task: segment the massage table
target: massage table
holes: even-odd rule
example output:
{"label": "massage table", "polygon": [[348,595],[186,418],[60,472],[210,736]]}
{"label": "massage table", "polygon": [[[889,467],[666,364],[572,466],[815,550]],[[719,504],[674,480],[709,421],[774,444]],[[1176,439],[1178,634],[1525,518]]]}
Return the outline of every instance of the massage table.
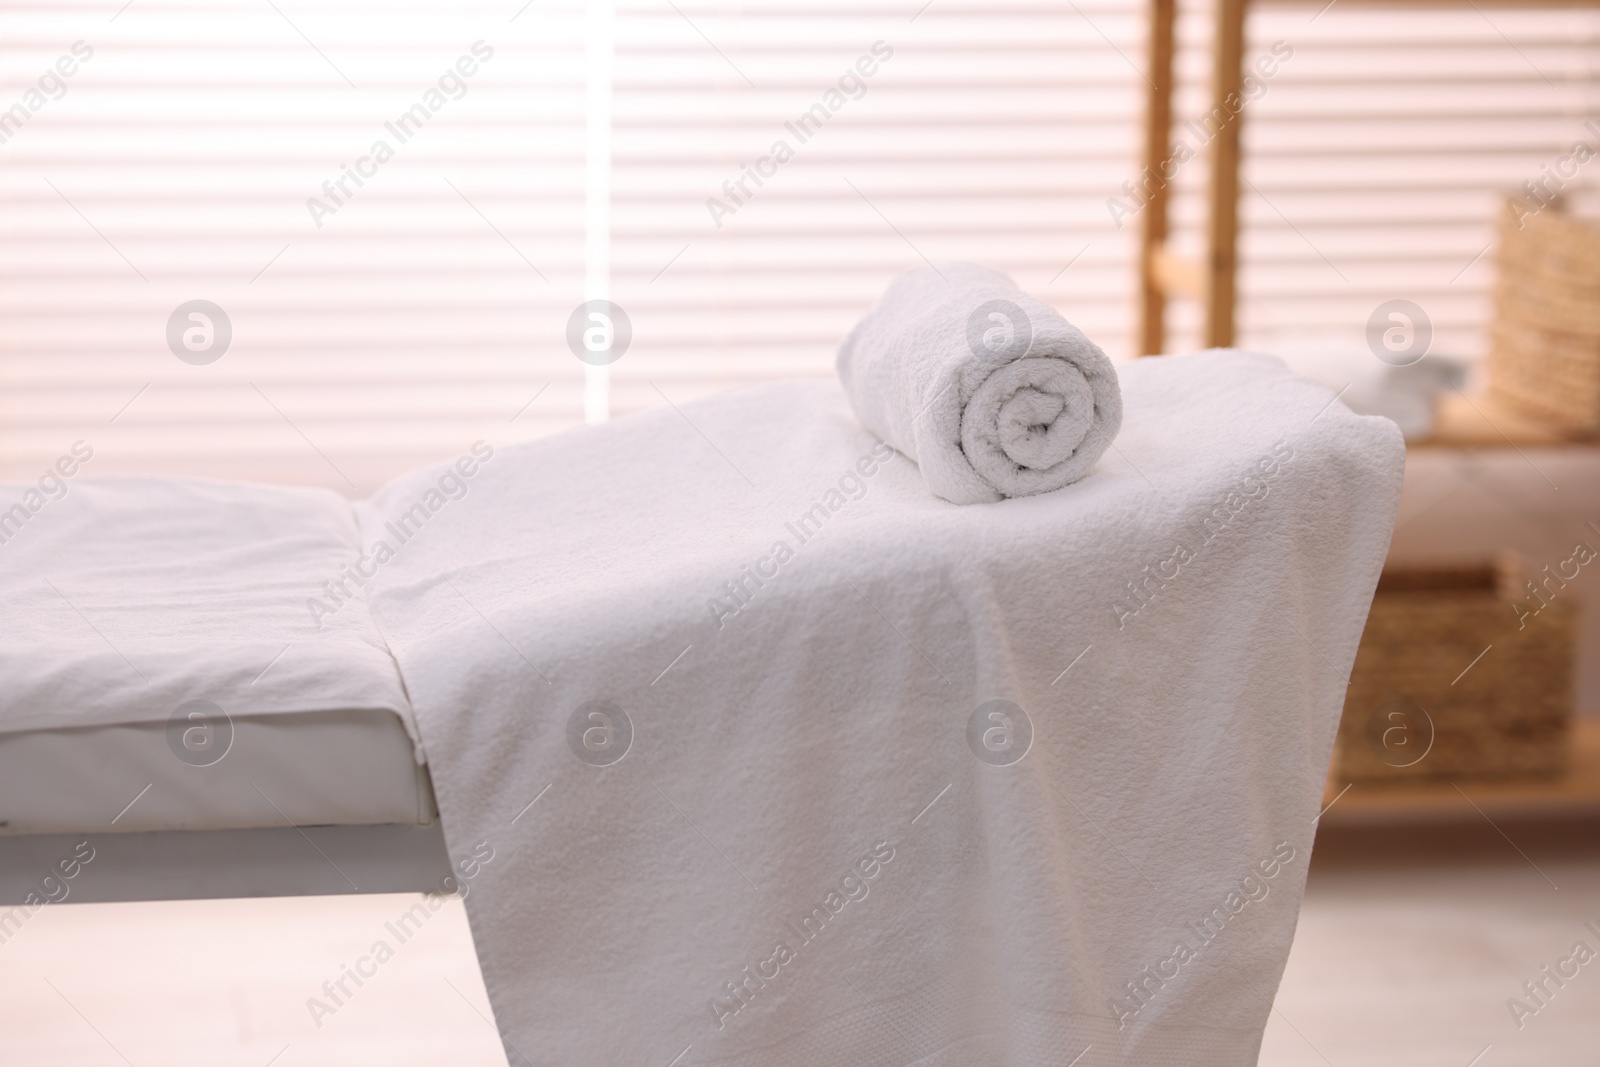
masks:
{"label": "massage table", "polygon": [[162,479],[71,482],[0,546],[0,675],[0,895],[14,903],[51,881],[65,900],[452,889],[470,880],[467,910],[509,1061],[762,1064],[1252,1063],[1290,944],[1344,687],[1395,518],[1404,448],[1391,422],[1353,415],[1328,391],[1265,357],[1219,350],[1122,366],[1125,424],[1114,448],[1082,482],[1039,496],[961,507],[932,497],[914,465],[859,426],[836,382],[773,384],[497,451],[481,444],[357,503],[310,490]]}
{"label": "massage table", "polygon": [[[357,532],[351,503],[328,491],[165,478],[69,479],[33,513],[0,529],[0,588],[8,605],[0,647],[0,676],[8,680],[0,724],[0,905],[23,905],[31,895],[77,902],[443,889],[449,868],[402,681],[363,602],[350,602],[335,615],[314,623],[305,603],[356,557]],[[54,867],[87,838],[96,856],[68,881]],[[206,722],[178,709],[200,699],[223,711]],[[0,488],[0,500],[24,501],[33,485]]]}

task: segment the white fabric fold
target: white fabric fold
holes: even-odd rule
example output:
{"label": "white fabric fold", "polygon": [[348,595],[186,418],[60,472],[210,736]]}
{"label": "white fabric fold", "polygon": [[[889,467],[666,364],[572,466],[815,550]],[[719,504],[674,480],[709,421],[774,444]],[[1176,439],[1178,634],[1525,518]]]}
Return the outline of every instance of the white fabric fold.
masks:
{"label": "white fabric fold", "polygon": [[[511,1063],[715,1065],[719,1067],[1227,1065],[1252,1064],[1290,945],[1347,676],[1390,536],[1404,462],[1401,437],[1388,420],[1358,417],[1272,359],[1227,352],[1140,360],[1121,369],[1128,417],[1115,454],[1072,490],[960,509],[931,496],[916,469],[858,425],[835,382],[776,383],[496,450],[467,497],[445,510],[370,583],[373,606],[413,700],[494,1013]],[[440,476],[424,470],[392,484],[362,508],[362,528],[375,536]],[[1015,420],[1037,419],[1036,398],[1013,398]]]}
{"label": "white fabric fold", "polygon": [[931,491],[959,505],[1053,491],[1084,477],[1110,446],[1122,422],[1122,400],[1115,368],[1101,349],[1048,305],[1021,292],[1006,275],[972,263],[949,263],[909,270],[893,282],[877,304],[848,335],[837,354],[837,370],[860,421],[918,464]]}

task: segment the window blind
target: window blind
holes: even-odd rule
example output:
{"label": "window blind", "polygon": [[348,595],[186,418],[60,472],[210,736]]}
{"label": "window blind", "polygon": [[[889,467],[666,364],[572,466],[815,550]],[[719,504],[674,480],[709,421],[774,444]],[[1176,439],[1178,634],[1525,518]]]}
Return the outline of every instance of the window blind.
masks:
{"label": "window blind", "polygon": [[727,4],[618,0],[613,94],[612,291],[635,323],[633,349],[613,367],[613,407],[623,412],[780,375],[829,375],[838,342],[897,272],[930,261],[974,258],[1008,271],[1023,288],[1049,299],[1112,353],[1125,352],[1131,332],[1134,230],[1109,226],[1104,199],[1132,175],[1141,118],[1142,6],[1125,0],[966,2],[951,0]]}
{"label": "window blind", "polygon": [[[354,495],[409,466],[455,454],[479,436],[500,443],[773,377],[830,374],[837,341],[899,270],[964,257],[994,264],[1061,309],[1115,356],[1130,354],[1136,222],[1113,207],[1138,172],[1146,12],[1140,2],[684,0],[268,3],[242,9],[186,0],[138,0],[127,6],[0,0],[5,111],[0,124],[0,477],[29,478],[81,438],[96,447],[93,473],[164,472],[325,484]],[[1251,61],[1283,40],[1293,49],[1246,111],[1239,341],[1266,350],[1337,344],[1361,355],[1366,318],[1384,299],[1413,298],[1433,317],[1437,351],[1480,352],[1499,196],[1560,162],[1596,111],[1597,24],[1591,11],[1363,7],[1256,6],[1248,26]],[[610,367],[584,366],[567,347],[568,316],[588,299],[613,299],[632,321],[631,347]],[[1206,108],[1209,11],[1185,6],[1177,127]],[[1196,243],[1204,151],[1175,182],[1174,243]],[[1178,303],[1171,348],[1194,345],[1195,309]],[[206,363],[222,326],[232,329],[226,353]]]}
{"label": "window blind", "polygon": [[[1104,233],[1099,199],[1127,173],[1136,138],[1139,14],[1132,4],[842,4],[542,3],[528,6],[343,3],[244,10],[142,0],[113,15],[91,5],[4,4],[6,66],[14,88],[81,39],[93,52],[66,90],[2,144],[6,291],[0,295],[0,431],[6,476],[21,477],[81,436],[96,442],[99,473],[145,470],[321,483],[357,493],[406,466],[455,452],[474,437],[529,435],[743,383],[786,374],[828,374],[837,340],[894,273],[924,259],[983,258],[1053,299],[1114,352],[1127,336],[1131,246],[1127,234]],[[566,317],[580,300],[610,296],[633,318],[634,345],[610,370],[583,367],[565,346]],[[202,298],[223,310],[233,337],[222,359],[193,365],[168,349],[168,317]],[[423,97],[479,39],[495,52],[487,60],[433,111]],[[785,138],[794,150],[754,196],[745,171]],[[190,308],[173,328],[197,341],[206,334]],[[395,154],[380,163],[367,148],[387,137]]]}
{"label": "window blind", "polygon": [[[81,438],[95,450],[86,474],[160,472],[321,484],[361,493],[408,466],[461,453],[479,436],[500,442],[581,422],[582,368],[563,343],[564,320],[583,294],[585,85],[584,7],[560,0],[521,4],[274,0],[244,7],[193,0],[137,0],[122,7],[76,0],[0,3],[0,50],[5,70],[0,162],[0,477],[27,479]],[[192,320],[197,299],[221,310]],[[231,326],[226,351],[207,350]]]}
{"label": "window blind", "polygon": [[[1240,208],[1238,344],[1270,352],[1301,352],[1371,361],[1364,329],[1380,303],[1408,299],[1424,310],[1435,332],[1431,352],[1473,360],[1483,355],[1494,278],[1496,229],[1504,200],[1559,168],[1572,172],[1566,189],[1600,186],[1600,160],[1580,165],[1572,160],[1577,143],[1600,152],[1600,88],[1600,13],[1591,8],[1504,8],[1485,4],[1396,6],[1348,3],[1254,4],[1247,26],[1246,64],[1270,54],[1276,42],[1292,50],[1244,110]],[[1179,22],[1181,74],[1174,138],[1198,140],[1184,125],[1208,108],[1209,10],[1196,5]],[[1200,244],[1204,158],[1185,167],[1174,204],[1174,230],[1191,251]],[[1173,309],[1173,347],[1193,346],[1198,335],[1197,309],[1180,302]]]}

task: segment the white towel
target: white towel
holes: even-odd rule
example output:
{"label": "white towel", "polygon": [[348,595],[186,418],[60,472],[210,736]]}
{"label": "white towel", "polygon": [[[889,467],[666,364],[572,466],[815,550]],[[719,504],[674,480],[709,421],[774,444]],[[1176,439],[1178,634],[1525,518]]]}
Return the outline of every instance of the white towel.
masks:
{"label": "white towel", "polygon": [[1105,353],[1051,307],[1021,292],[1005,274],[974,263],[949,263],[910,270],[894,281],[878,303],[846,338],[837,355],[837,369],[860,421],[918,464],[931,491],[960,505],[1053,491],[1084,477],[1110,446],[1122,423],[1122,401],[1115,370]]}
{"label": "white towel", "polygon": [[[1392,527],[1404,458],[1393,423],[1352,415],[1325,389],[1260,356],[1211,353],[1136,361],[1122,369],[1128,421],[1097,475],[1055,493],[960,509],[931,496],[915,468],[858,426],[835,382],[773,384],[497,450],[472,487],[368,585],[417,711],[452,856],[475,871],[466,904],[509,1063],[785,1067],[918,1063],[919,1067],[1253,1063],[1292,936],[1344,687]],[[437,470],[402,478],[363,508],[372,536],[438,478]]]}

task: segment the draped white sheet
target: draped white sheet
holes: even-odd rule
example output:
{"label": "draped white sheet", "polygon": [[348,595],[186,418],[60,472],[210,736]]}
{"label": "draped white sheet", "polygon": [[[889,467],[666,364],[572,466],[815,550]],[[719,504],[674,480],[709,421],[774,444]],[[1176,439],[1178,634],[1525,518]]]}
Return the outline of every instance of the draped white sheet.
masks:
{"label": "draped white sheet", "polygon": [[[858,427],[836,383],[774,384],[494,452],[465,498],[444,509],[371,582],[373,610],[399,661],[423,736],[451,852],[474,867],[467,904],[497,1020],[513,1064],[1236,1064],[1253,1062],[1294,929],[1328,756],[1354,651],[1390,536],[1404,456],[1392,423],[1352,415],[1325,390],[1263,357],[1216,351],[1122,365],[1125,422],[1115,447],[1086,479],[1052,494],[963,507],[934,498],[914,468]],[[361,512],[369,542],[440,473],[426,470],[382,490]]]}

